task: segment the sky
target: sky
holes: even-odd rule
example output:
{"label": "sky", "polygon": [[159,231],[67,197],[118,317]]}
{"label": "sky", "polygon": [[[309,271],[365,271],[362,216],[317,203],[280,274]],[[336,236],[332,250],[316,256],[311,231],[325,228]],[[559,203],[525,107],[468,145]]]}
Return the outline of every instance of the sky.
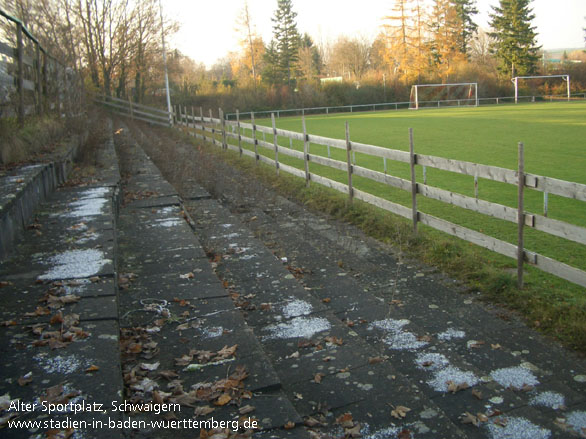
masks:
{"label": "sky", "polygon": [[[229,52],[238,50],[238,35],[235,29],[237,20],[245,0],[162,0],[162,7],[166,16],[178,22],[181,27],[179,31],[170,41],[170,46],[179,50],[196,61],[205,63],[209,67]],[[309,33],[316,43],[334,42],[339,35],[357,36],[372,39],[376,36],[383,22],[383,17],[389,15],[394,0],[293,0],[294,11],[297,12],[297,26],[300,33]],[[586,25],[586,0],[533,0],[532,7],[536,17],[533,23],[538,33],[538,44],[546,50],[584,47],[584,33],[583,29]],[[249,8],[253,23],[266,44],[272,39],[272,24],[271,20],[277,5],[277,0],[248,0]],[[480,27],[488,29],[489,14],[493,5],[498,5],[498,0],[477,0],[477,7],[479,14],[475,16],[475,21]]]}

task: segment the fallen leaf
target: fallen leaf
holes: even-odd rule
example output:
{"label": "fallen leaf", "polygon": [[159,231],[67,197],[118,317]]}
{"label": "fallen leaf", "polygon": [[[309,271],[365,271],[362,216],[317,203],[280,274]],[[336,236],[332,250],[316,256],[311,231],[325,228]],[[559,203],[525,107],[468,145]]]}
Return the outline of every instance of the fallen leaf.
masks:
{"label": "fallen leaf", "polygon": [[329,298],[326,298],[322,299],[322,302],[325,303],[329,303],[331,302],[331,298],[327,297]]}
{"label": "fallen leaf", "polygon": [[170,370],[163,370],[158,372],[158,376],[162,377],[168,380],[171,380],[180,376],[174,371]]}
{"label": "fallen leaf", "polygon": [[476,399],[481,400],[483,399],[483,396],[481,391],[477,389],[473,389],[471,393]]}
{"label": "fallen leaf", "polygon": [[467,383],[456,383],[452,381],[447,381],[448,387],[448,392],[456,394],[459,391],[464,390],[470,387]]}
{"label": "fallen leaf", "polygon": [[214,403],[214,405],[221,406],[223,406],[229,403],[232,399],[232,398],[229,394],[225,393],[224,392]]}
{"label": "fallen leaf", "polygon": [[491,344],[491,348],[494,350],[498,350],[502,349],[502,346],[501,345],[497,343],[498,344]]}
{"label": "fallen leaf", "polygon": [[322,380],[325,375],[326,374],[320,373],[316,373],[314,377],[314,382],[320,384]]}
{"label": "fallen leaf", "polygon": [[345,413],[336,418],[336,419],[335,423],[340,425],[344,428],[352,428],[354,425],[353,417],[352,417],[351,413]]}
{"label": "fallen leaf", "polygon": [[15,320],[8,320],[0,323],[0,326],[6,327],[11,326],[13,326],[17,325],[17,321]]}
{"label": "fallen leaf", "polygon": [[345,438],[358,438],[363,436],[360,432],[361,426],[357,422],[357,424],[350,428],[345,428],[344,432],[345,434]]}
{"label": "fallen leaf", "polygon": [[472,414],[468,412],[465,412],[460,418],[461,423],[464,424],[472,424],[476,426],[479,426],[479,421],[477,417]]}
{"label": "fallen leaf", "polygon": [[92,365],[85,370],[86,373],[90,372],[94,372],[99,370],[100,369],[99,367],[95,365]]}
{"label": "fallen leaf", "polygon": [[153,371],[157,369],[159,367],[160,363],[161,362],[156,362],[154,363],[142,363],[140,364],[140,368],[143,370],[149,371]]}
{"label": "fallen leaf", "polygon": [[309,427],[323,426],[324,424],[316,419],[310,416],[304,420],[304,424]]}
{"label": "fallen leaf", "polygon": [[61,313],[62,312],[59,312],[51,317],[50,322],[51,325],[61,323],[63,322],[63,317]]}
{"label": "fallen leaf", "polygon": [[477,417],[478,421],[483,422],[488,422],[489,418],[485,414],[481,413],[477,413]]}
{"label": "fallen leaf", "polygon": [[333,344],[340,346],[343,344],[343,339],[339,337],[331,336],[327,336],[326,338],[325,336],[325,341],[330,343]]}
{"label": "fallen leaf", "polygon": [[250,405],[245,405],[247,406],[240,407],[239,410],[238,409],[240,415],[245,415],[250,413],[254,411],[255,409],[255,407]]}
{"label": "fallen leaf", "polygon": [[378,356],[376,357],[370,357],[368,361],[370,365],[371,364],[376,364],[380,363],[385,360],[382,357]]}
{"label": "fallen leaf", "polygon": [[18,383],[20,386],[24,386],[31,382],[32,382],[32,372],[28,372],[28,373],[18,379]]}
{"label": "fallen leaf", "polygon": [[291,421],[287,422],[284,426],[284,429],[289,430],[295,428],[295,423]]}
{"label": "fallen leaf", "polygon": [[407,413],[412,410],[411,409],[407,407],[399,405],[394,408],[391,412],[391,416],[392,416],[397,419],[401,419],[406,417]]}
{"label": "fallen leaf", "polygon": [[190,273],[183,274],[179,276],[182,279],[193,279],[195,276],[193,272],[188,272]]}
{"label": "fallen leaf", "polygon": [[398,439],[412,439],[412,435],[410,430],[404,429],[402,431],[398,433],[397,438]]}

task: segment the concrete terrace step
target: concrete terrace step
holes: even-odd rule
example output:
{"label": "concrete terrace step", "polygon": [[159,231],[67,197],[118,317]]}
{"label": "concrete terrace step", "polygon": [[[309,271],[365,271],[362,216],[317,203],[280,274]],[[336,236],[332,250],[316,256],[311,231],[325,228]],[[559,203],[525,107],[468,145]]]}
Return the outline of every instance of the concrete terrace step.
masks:
{"label": "concrete terrace step", "polygon": [[[258,437],[270,437],[278,431],[286,437],[305,437],[280,430],[287,422],[300,423],[301,419],[281,389],[282,383],[253,332],[229,296],[229,292],[214,273],[208,259],[187,220],[181,200],[134,140],[124,134],[129,130],[122,124],[122,133],[117,139],[125,179],[124,196],[126,203],[121,209],[118,233],[120,254],[118,267],[121,279],[120,303],[123,355],[123,368],[127,383],[128,400],[148,403],[162,393],[175,391],[176,395],[166,397],[169,402],[177,401],[177,387],[180,382],[181,394],[202,390],[230,376],[243,365],[248,377],[242,380],[242,396],[232,389],[229,403],[218,403],[217,397],[197,403],[179,398],[181,409],[173,412],[179,420],[193,419],[194,407],[211,407],[213,411],[197,420],[210,419],[232,421],[240,419],[239,407],[247,404],[255,407],[249,415],[259,421]],[[236,346],[235,354],[216,362],[190,357],[190,351],[207,351],[212,357],[223,348]],[[158,430],[155,437],[193,437],[200,432],[197,428],[178,431]],[[123,347],[138,340],[153,349],[135,353]],[[187,355],[194,371],[189,371],[185,364],[178,365],[177,359]],[[170,382],[161,376],[160,371],[172,371],[176,379]],[[151,372],[140,368],[145,362],[157,365]],[[199,188],[196,199],[210,198],[203,189]],[[148,430],[134,433],[138,437],[149,437]],[[142,384],[152,380],[152,387],[146,390]],[[155,419],[146,413],[136,419]]]}
{"label": "concrete terrace step", "polygon": [[56,425],[56,421],[87,422],[75,429],[80,437],[121,437],[121,431],[97,428],[92,421],[122,420],[120,413],[87,411],[75,414],[70,411],[50,414],[42,410],[42,403],[57,403],[100,404],[109,409],[112,401],[121,400],[122,380],[119,357],[119,335],[116,278],[116,242],[115,229],[119,195],[119,174],[113,142],[112,138],[100,148],[98,158],[102,173],[88,185],[61,186],[34,210],[34,219],[15,246],[12,254],[0,264],[0,300],[3,305],[0,311],[0,345],[2,362],[0,388],[4,406],[7,401],[36,404],[35,410],[2,411],[2,417],[19,414],[12,420],[54,422],[39,428],[3,428],[2,437],[20,437],[43,436],[48,429],[66,430],[66,424]]}

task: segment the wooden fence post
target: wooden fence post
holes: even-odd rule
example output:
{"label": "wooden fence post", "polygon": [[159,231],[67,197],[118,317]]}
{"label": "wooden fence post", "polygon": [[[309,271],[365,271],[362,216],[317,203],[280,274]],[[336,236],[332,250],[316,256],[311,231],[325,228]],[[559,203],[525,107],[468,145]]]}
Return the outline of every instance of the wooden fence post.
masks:
{"label": "wooden fence post", "polygon": [[304,161],[305,173],[306,187],[309,187],[310,183],[309,162],[308,164],[309,158],[309,141],[307,132],[306,127],[306,123],[305,118],[306,117],[302,116],[302,120],[304,148]]}
{"label": "wooden fence post", "polygon": [[352,203],[353,199],[352,171],[353,172],[351,160],[351,144],[350,139],[349,124],[347,120],[345,123],[346,153],[347,159],[348,191],[349,189],[349,202]]}
{"label": "wooden fence post", "polygon": [[549,195],[547,191],[544,191],[544,196],[543,194],[544,200],[544,205],[543,209],[544,215],[546,218],[548,215],[548,195]]}
{"label": "wooden fence post", "polygon": [[17,23],[17,57],[18,77],[17,79],[19,96],[18,111],[18,123],[23,126],[24,122],[25,114],[24,99],[24,53],[23,28],[21,23]]}
{"label": "wooden fence post", "polygon": [[212,119],[213,119],[213,115],[211,107],[209,110],[209,115],[211,127],[212,138],[212,142],[214,145],[215,146],[216,144],[215,127],[216,129],[215,124]]}
{"label": "wooden fence post", "polygon": [[226,149],[227,149],[227,145],[226,126],[225,117],[223,112],[220,108],[220,115],[222,130],[222,138],[223,148]]}
{"label": "wooden fence post", "polygon": [[61,104],[62,106],[59,84],[59,68],[58,64],[54,61],[55,77],[55,82],[56,104],[56,109],[58,117],[59,118],[61,118]]}
{"label": "wooden fence post", "polygon": [[43,91],[42,70],[42,64],[40,47],[38,43],[36,43],[36,60],[37,66],[36,73],[37,79],[36,83],[37,95],[37,113],[42,116],[43,113],[43,99],[42,95]]}
{"label": "wooden fence post", "polygon": [[203,109],[200,105],[200,113],[202,128],[202,133],[203,141],[205,142],[206,140],[204,119],[203,113]]}
{"label": "wooden fence post", "polygon": [[46,52],[43,52],[42,80],[42,88],[44,96],[43,99],[44,108],[43,109],[43,113],[49,112],[50,108],[48,100],[49,95],[48,84],[48,56]]}
{"label": "wooden fence post", "polygon": [[191,107],[192,125],[194,137],[195,137],[196,123],[195,113],[194,108],[192,105]]}
{"label": "wooden fence post", "polygon": [[412,205],[412,210],[413,232],[417,233],[418,212],[417,209],[417,187],[415,169],[415,155],[414,150],[413,129],[409,127],[410,160],[411,179]]}
{"label": "wooden fence post", "polygon": [[256,136],[256,126],[254,116],[254,112],[251,112],[252,131],[252,135],[254,144],[255,160],[255,162],[257,165],[259,160],[258,149],[258,142]]}
{"label": "wooden fence post", "polygon": [[518,148],[518,209],[518,233],[517,256],[517,282],[519,290],[523,288],[523,275],[524,253],[524,224],[525,220],[524,209],[524,186],[525,182],[524,167],[524,144],[519,141]]}
{"label": "wooden fence post", "polygon": [[276,173],[278,177],[279,175],[279,171],[278,150],[278,142],[276,126],[275,118],[274,113],[271,113],[272,126],[273,130],[273,141],[275,152],[275,159]]}
{"label": "wooden fence post", "polygon": [[238,143],[239,153],[241,157],[243,153],[242,147],[241,134],[241,130],[239,114],[239,110],[237,108],[236,110],[237,125],[238,133]]}
{"label": "wooden fence post", "polygon": [[134,119],[133,110],[131,94],[129,92],[128,97],[128,99],[130,114],[131,119]]}

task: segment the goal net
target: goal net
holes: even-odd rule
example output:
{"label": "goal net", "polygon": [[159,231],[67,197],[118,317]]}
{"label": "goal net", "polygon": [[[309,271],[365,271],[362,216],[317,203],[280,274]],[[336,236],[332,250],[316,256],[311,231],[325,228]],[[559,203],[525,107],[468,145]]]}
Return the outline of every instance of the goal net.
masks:
{"label": "goal net", "polygon": [[[571,98],[570,75],[562,74],[564,75],[525,76],[515,77],[511,79],[514,85],[515,103],[522,99],[530,98],[532,102],[536,100],[536,96],[552,100],[555,98],[564,98],[569,101]],[[520,96],[520,92],[530,95]],[[521,90],[520,84],[520,80],[524,86]]]}
{"label": "goal net", "polygon": [[455,83],[453,84],[426,84],[412,85],[410,99],[410,109],[418,109],[422,107],[462,106],[478,106],[478,102],[477,83]]}

